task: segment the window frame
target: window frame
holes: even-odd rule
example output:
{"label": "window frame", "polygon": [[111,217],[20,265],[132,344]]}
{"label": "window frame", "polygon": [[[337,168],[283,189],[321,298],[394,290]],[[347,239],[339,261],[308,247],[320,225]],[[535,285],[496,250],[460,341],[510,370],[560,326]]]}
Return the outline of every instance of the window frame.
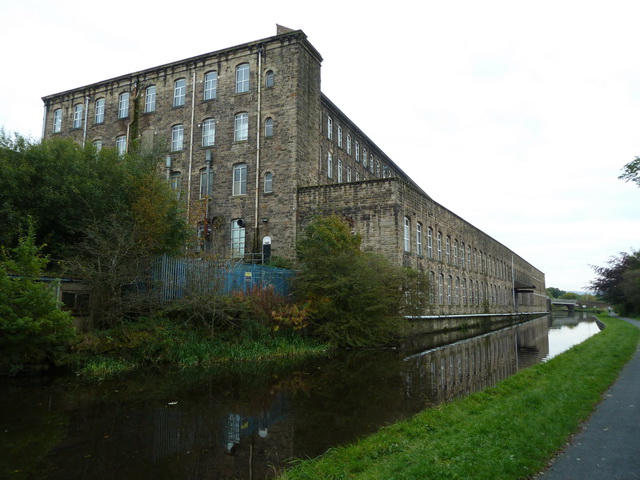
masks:
{"label": "window frame", "polygon": [[405,216],[404,218],[403,225],[404,240],[403,242],[404,252],[407,253],[411,252],[411,237],[410,220],[409,218]]}
{"label": "window frame", "polygon": [[60,133],[62,130],[62,116],[63,112],[61,108],[59,108],[54,110],[53,115],[52,132],[55,133]]}
{"label": "window frame", "polygon": [[274,70],[268,70],[265,74],[265,88],[273,88],[275,85],[275,75],[273,71]]}
{"label": "window frame", "polygon": [[332,153],[328,151],[327,156],[327,177],[329,178],[333,178],[333,162]]}
{"label": "window frame", "polygon": [[94,124],[103,124],[105,121],[105,97],[100,97],[95,101],[94,108]]}
{"label": "window frame", "polygon": [[232,196],[242,196],[247,194],[247,189],[248,167],[246,163],[239,163],[234,165],[233,164],[232,183]]}
{"label": "window frame", "polygon": [[145,90],[145,102],[144,113],[152,113],[156,111],[156,107],[157,89],[155,85],[149,85]]}
{"label": "window frame", "polygon": [[84,103],[79,103],[74,105],[73,116],[73,129],[81,129],[83,124]]}
{"label": "window frame", "polygon": [[247,112],[240,112],[235,115],[234,120],[234,142],[244,142],[248,141],[249,136],[248,132],[249,126],[248,124],[249,120]]}
{"label": "window frame", "polygon": [[245,254],[246,242],[246,230],[244,225],[239,225],[240,218],[236,218],[231,221],[231,236],[230,238],[231,242],[230,246],[232,258],[243,258]]}
{"label": "window frame", "polygon": [[118,97],[118,119],[128,118],[129,114],[129,92],[121,92]]}
{"label": "window frame", "polygon": [[177,124],[172,126],[171,149],[172,152],[179,152],[184,150],[184,124]]}
{"label": "window frame", "polygon": [[270,172],[265,172],[264,176],[263,177],[263,193],[273,193],[273,174]]}
{"label": "window frame", "polygon": [[202,136],[201,143],[202,147],[207,147],[214,146],[215,144],[216,124],[216,120],[213,118],[208,118],[203,120],[201,129]]}
{"label": "window frame", "polygon": [[174,108],[181,107],[185,106],[186,102],[186,78],[179,78],[174,81],[173,96],[173,101],[172,105]]}
{"label": "window frame", "polygon": [[211,196],[213,187],[213,170],[210,166],[207,179],[207,166],[200,169],[199,177],[200,179],[199,194],[199,198],[202,199]]}
{"label": "window frame", "polygon": [[423,241],[422,234],[423,236],[422,228],[422,224],[421,222],[417,222],[416,231],[416,254],[421,257],[423,256]]}
{"label": "window frame", "polygon": [[250,86],[250,68],[249,63],[243,63],[236,66],[236,86],[235,93],[245,93],[249,92]]}
{"label": "window frame", "polygon": [[264,135],[266,138],[270,138],[274,136],[274,131],[273,118],[268,116],[265,120],[265,124],[264,125],[265,129],[264,131]]}
{"label": "window frame", "polygon": [[208,101],[213,100],[217,98],[217,84],[218,76],[216,70],[212,70],[205,73],[203,83],[204,83],[203,90],[203,100]]}
{"label": "window frame", "polygon": [[116,149],[119,156],[123,156],[126,152],[127,146],[127,139],[126,135],[120,135],[116,137]]}

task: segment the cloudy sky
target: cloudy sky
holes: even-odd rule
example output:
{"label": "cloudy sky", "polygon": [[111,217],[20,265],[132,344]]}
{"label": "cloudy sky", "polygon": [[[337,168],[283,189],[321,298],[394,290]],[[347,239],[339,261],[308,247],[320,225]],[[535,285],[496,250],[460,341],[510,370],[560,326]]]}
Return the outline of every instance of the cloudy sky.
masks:
{"label": "cloudy sky", "polygon": [[590,265],[605,265],[610,256],[640,248],[640,188],[617,179],[623,166],[640,153],[640,1],[532,0],[395,1],[372,7],[372,2],[324,0],[320,2],[245,0],[241,3],[182,0],[178,3],[119,0],[0,0],[0,42],[3,46],[0,81],[0,128],[37,138],[41,135],[43,110],[41,97],[123,74],[274,35],[278,24],[304,31],[323,57],[322,91],[434,199],[519,254],[546,274],[546,285],[569,291],[582,291],[594,276]]}

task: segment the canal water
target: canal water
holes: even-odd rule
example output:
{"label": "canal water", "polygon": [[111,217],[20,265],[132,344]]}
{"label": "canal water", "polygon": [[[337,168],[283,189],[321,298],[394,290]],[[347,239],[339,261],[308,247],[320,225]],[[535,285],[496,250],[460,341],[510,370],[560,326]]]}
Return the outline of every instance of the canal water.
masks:
{"label": "canal water", "polygon": [[294,458],[316,457],[331,447],[350,442],[440,402],[483,389],[528,366],[544,361],[599,331],[594,319],[583,314],[547,317],[465,340],[448,335],[422,339],[420,350],[415,343],[396,349],[344,351],[300,362],[241,365],[210,371],[154,371],[89,386],[69,377],[0,380],[0,478],[95,479],[143,480],[148,479],[271,479]]}

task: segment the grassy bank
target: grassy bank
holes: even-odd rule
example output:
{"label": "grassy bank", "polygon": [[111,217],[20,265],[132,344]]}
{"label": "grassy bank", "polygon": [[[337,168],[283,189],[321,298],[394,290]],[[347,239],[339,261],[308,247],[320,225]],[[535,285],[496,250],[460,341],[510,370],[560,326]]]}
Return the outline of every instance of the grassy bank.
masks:
{"label": "grassy bank", "polygon": [[640,329],[618,319],[599,316],[608,326],[604,331],[550,361],[527,369],[482,392],[426,410],[410,419],[382,429],[377,433],[352,445],[333,449],[320,458],[302,462],[283,474],[283,479],[440,479],[525,479],[542,470],[553,455],[588,416],[636,349],[640,336]]}
{"label": "grassy bank", "polygon": [[165,319],[157,318],[141,320],[131,323],[123,323],[119,328],[93,332],[76,345],[72,353],[64,360],[64,364],[76,372],[78,376],[91,380],[102,380],[146,366],[155,365],[168,365],[182,368],[195,367],[209,367],[218,363],[268,360],[322,353],[327,349],[324,345],[291,331],[274,331],[254,322],[248,322],[244,330],[212,335],[207,328],[196,328]]}

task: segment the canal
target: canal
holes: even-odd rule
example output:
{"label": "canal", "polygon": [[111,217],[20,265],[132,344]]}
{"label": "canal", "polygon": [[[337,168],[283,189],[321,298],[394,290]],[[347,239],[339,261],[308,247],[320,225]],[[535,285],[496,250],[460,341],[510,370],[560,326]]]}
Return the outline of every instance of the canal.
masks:
{"label": "canal", "polygon": [[425,408],[488,387],[522,369],[550,358],[600,331],[593,317],[578,313],[543,317],[512,327],[462,340],[452,335],[421,339],[419,350],[415,342],[396,349],[342,351],[300,362],[239,365],[213,371],[150,371],[90,386],[68,377],[0,380],[0,478],[42,478],[46,479],[117,478],[121,480],[168,479],[270,479],[293,458],[315,457],[330,448],[374,432],[380,427],[408,417]]}

